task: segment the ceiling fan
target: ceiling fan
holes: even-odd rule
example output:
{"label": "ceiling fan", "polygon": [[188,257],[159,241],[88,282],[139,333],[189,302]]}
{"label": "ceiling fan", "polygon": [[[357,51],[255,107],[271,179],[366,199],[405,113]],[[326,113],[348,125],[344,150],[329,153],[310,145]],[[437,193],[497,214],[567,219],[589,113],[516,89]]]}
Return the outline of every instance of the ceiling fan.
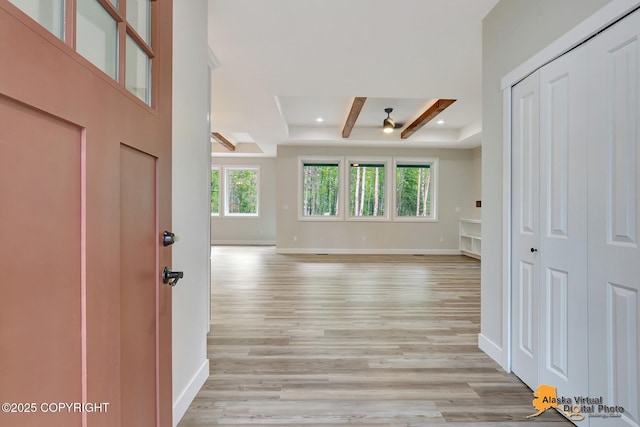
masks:
{"label": "ceiling fan", "polygon": [[392,119],[390,115],[393,110],[393,108],[389,107],[384,109],[384,110],[387,114],[387,119],[386,117],[383,121],[383,132],[386,133],[392,133],[394,129],[399,129],[403,127],[405,123],[396,123],[393,118]]}

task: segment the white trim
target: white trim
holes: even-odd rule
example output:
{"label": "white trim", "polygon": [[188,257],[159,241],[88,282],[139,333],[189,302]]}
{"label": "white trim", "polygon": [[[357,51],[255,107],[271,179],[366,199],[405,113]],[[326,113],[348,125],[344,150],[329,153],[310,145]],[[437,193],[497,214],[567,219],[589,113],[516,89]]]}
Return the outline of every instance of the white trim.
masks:
{"label": "white trim", "polygon": [[459,251],[461,255],[462,255],[480,260],[481,258],[481,254],[474,252],[466,250],[460,249]]}
{"label": "white trim", "polygon": [[501,81],[501,88],[505,89],[515,84],[539,68],[552,61],[586,40],[624,16],[639,6],[640,6],[640,0],[613,0],[575,27],[553,42],[519,66],[503,77]]}
{"label": "white trim", "polygon": [[502,305],[502,312],[503,326],[501,359],[494,359],[502,365],[507,372],[511,372],[511,327],[512,323],[511,312],[512,308],[511,301],[511,243],[512,239],[511,232],[512,215],[511,217],[512,189],[511,175],[512,167],[512,140],[511,136],[512,128],[512,88],[503,89],[503,169],[504,173],[503,180],[503,202],[502,259],[507,261],[502,264],[502,294],[503,298]]}
{"label": "white trim", "polygon": [[211,245],[228,246],[275,246],[277,241],[273,240],[227,240],[211,239]]}
{"label": "white trim", "polygon": [[482,224],[482,220],[480,219],[475,219],[463,218],[459,218],[459,221],[462,221],[470,223],[478,224]]}
{"label": "white trim", "polygon": [[[499,363],[503,360],[503,356],[504,352],[499,346],[482,334],[480,333],[478,336],[478,345],[479,349],[486,353],[490,357]],[[505,366],[501,364],[502,368],[506,370]]]}
{"label": "white trim", "polygon": [[461,255],[459,249],[371,249],[357,248],[353,249],[341,248],[288,248],[276,247],[276,253],[281,254],[328,254],[351,255]]}
{"label": "white trim", "polygon": [[184,389],[175,400],[173,406],[173,426],[175,427],[179,422],[187,411],[192,401],[193,401],[200,390],[205,383],[209,376],[209,359],[205,359],[199,370],[197,372],[192,378]]}

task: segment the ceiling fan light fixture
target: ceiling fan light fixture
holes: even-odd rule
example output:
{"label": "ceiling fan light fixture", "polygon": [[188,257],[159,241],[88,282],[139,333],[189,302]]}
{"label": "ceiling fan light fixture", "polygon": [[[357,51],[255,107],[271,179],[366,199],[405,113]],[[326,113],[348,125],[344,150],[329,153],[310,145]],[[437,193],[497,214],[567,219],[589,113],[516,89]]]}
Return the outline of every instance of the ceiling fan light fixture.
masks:
{"label": "ceiling fan light fixture", "polygon": [[394,110],[391,108],[385,108],[385,110],[384,110],[387,114],[387,119],[386,117],[383,121],[383,132],[386,133],[392,133],[395,127],[395,123],[393,119],[390,117],[390,113]]}

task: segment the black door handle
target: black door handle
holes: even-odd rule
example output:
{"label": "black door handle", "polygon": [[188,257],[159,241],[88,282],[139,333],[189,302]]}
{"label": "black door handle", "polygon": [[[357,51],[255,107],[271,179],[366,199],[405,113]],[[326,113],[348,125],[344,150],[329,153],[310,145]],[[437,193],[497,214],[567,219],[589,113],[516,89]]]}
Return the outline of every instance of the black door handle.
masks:
{"label": "black door handle", "polygon": [[162,280],[164,284],[168,284],[171,286],[175,286],[179,280],[184,277],[184,273],[181,271],[172,271],[170,267],[165,266],[162,272]]}
{"label": "black door handle", "polygon": [[531,247],[533,248],[530,249],[531,253],[537,252],[539,250],[536,248]]}

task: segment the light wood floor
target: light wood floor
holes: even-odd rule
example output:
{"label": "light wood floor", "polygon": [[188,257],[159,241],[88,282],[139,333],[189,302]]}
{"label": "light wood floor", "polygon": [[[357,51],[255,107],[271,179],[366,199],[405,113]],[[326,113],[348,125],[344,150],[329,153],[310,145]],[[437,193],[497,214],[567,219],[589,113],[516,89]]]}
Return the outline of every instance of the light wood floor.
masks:
{"label": "light wood floor", "polygon": [[223,426],[338,426],[446,426],[521,427],[525,425],[565,427],[572,425],[555,413],[548,412],[535,419],[525,420],[533,411],[531,391],[514,376],[503,372],[499,366],[477,348],[480,316],[480,262],[461,256],[391,256],[277,255],[273,247],[214,247],[212,266],[212,326],[208,341],[211,375],[178,427]]}

